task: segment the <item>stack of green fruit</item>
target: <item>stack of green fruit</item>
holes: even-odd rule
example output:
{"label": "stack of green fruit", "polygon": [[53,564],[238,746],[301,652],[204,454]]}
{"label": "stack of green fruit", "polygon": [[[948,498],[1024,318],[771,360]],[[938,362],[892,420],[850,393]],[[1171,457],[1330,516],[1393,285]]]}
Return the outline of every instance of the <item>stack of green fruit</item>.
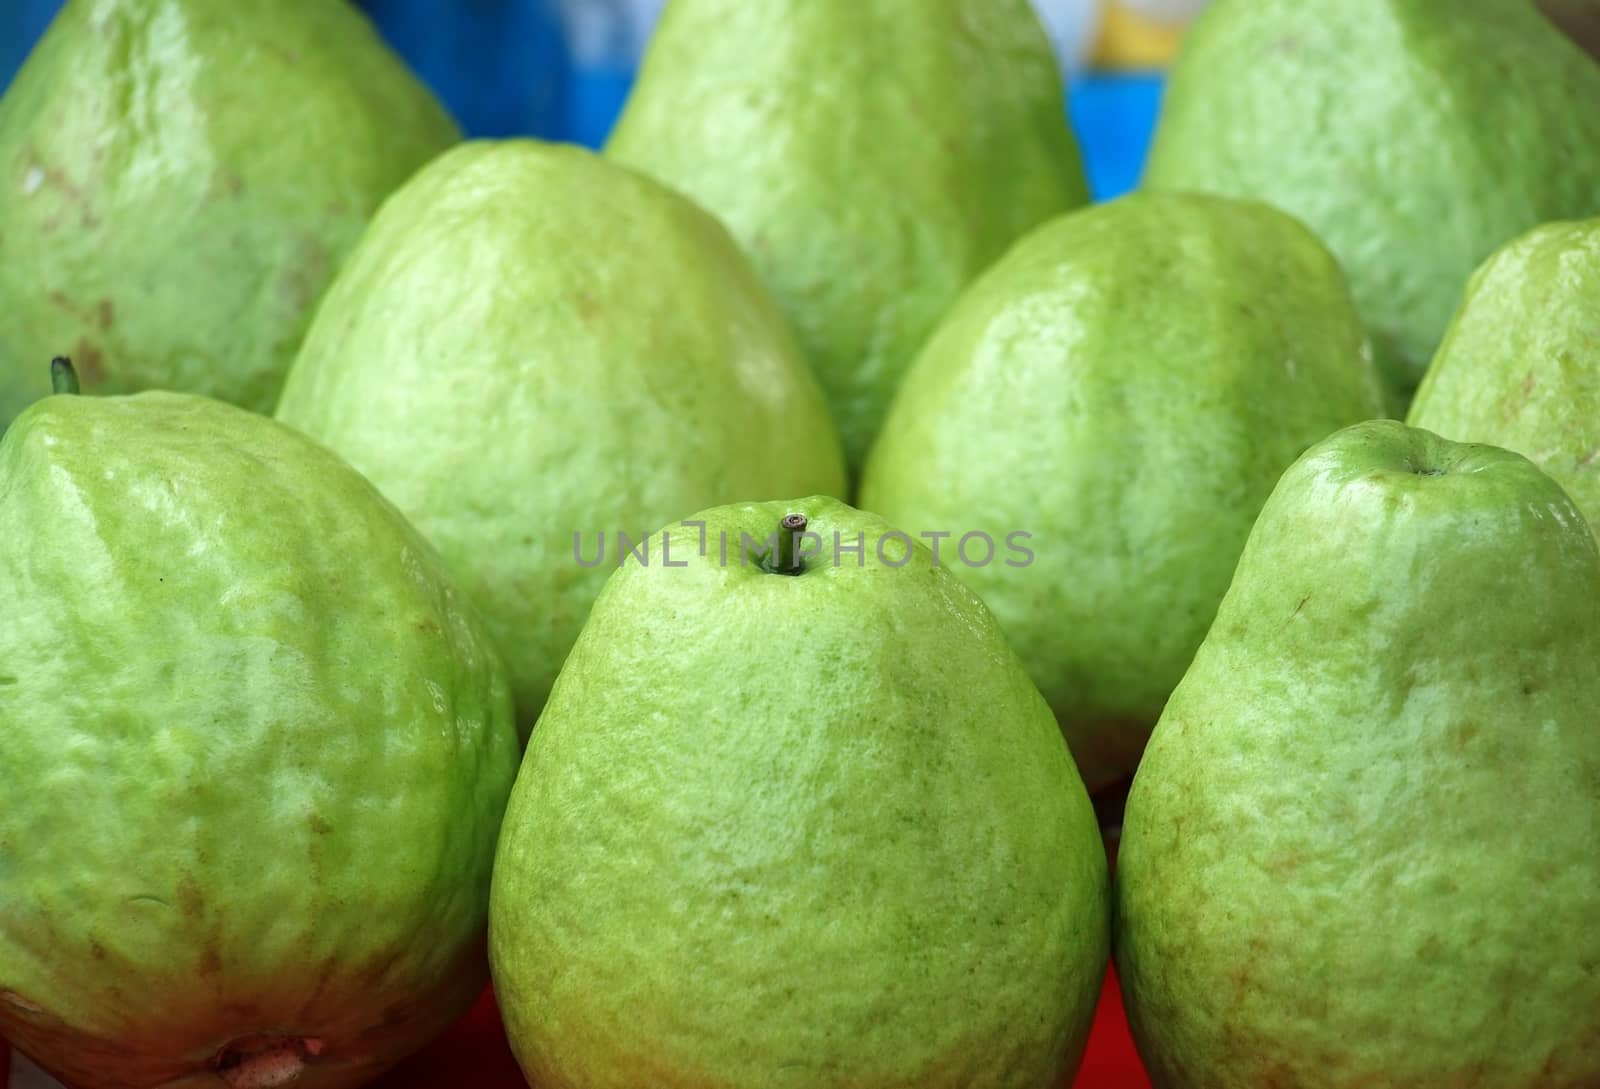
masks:
{"label": "stack of green fruit", "polygon": [[[525,140],[469,143],[344,0],[70,0],[0,108],[0,758],[0,1034],[74,1089],[344,1089],[366,1084],[449,1025],[492,977],[517,1059],[539,1089],[1049,1089],[1071,1080],[1113,947],[1136,1037],[1156,1085],[1573,1089],[1600,1084],[1600,452],[1600,89],[1599,66],[1525,0],[1218,1],[1198,24],[1176,75],[1145,192],[1090,209],[1047,40],[1026,0],[671,0],[627,111],[604,155]],[[1096,819],[1127,799],[1115,888]]]}

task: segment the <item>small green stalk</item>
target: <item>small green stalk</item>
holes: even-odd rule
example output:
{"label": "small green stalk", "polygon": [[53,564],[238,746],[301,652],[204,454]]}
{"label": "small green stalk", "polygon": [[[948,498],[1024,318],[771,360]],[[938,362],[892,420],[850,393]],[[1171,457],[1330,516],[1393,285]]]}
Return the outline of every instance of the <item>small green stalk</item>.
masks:
{"label": "small green stalk", "polygon": [[69,358],[62,356],[53,359],[51,363],[51,377],[53,392],[57,394],[77,395],[80,391],[80,383],[74,367]]}
{"label": "small green stalk", "polygon": [[780,520],[775,557],[771,567],[773,573],[787,575],[800,575],[804,570],[804,564],[798,550],[799,537],[807,530],[808,520],[804,514],[792,513]]}

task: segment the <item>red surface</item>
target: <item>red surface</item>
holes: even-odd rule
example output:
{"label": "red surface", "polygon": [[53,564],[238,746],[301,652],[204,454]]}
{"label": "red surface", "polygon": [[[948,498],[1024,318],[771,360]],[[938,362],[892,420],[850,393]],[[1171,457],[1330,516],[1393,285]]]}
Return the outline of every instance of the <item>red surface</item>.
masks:
{"label": "red surface", "polygon": [[[458,1089],[465,1085],[478,1089],[525,1089],[525,1084],[506,1043],[491,992],[486,992],[471,1012],[439,1040],[384,1078],[374,1089]],[[1088,1051],[1073,1089],[1148,1089],[1149,1084],[1143,1073],[1126,1025],[1114,972],[1109,974],[1103,991],[1089,1041]],[[4,1041],[0,1039],[0,1089],[8,1089],[9,1053]]]}
{"label": "red surface", "polygon": [[[504,1039],[492,994],[486,992],[475,1008],[446,1035],[379,1082],[373,1089],[456,1089],[468,1085],[476,1089],[525,1089],[525,1084]],[[1088,1051],[1073,1089],[1148,1089],[1149,1083],[1142,1071],[1128,1031],[1114,974],[1108,974],[1091,1034]]]}

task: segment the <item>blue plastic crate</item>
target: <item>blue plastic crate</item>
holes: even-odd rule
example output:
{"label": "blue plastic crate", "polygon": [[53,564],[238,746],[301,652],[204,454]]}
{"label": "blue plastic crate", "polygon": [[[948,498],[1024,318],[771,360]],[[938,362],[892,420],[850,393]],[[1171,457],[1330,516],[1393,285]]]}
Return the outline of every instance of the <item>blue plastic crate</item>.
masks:
{"label": "blue plastic crate", "polygon": [[363,0],[362,4],[387,39],[437,94],[471,136],[486,137],[526,135],[565,140],[568,131],[569,61],[559,14],[548,0],[456,0],[445,6],[434,0]]}
{"label": "blue plastic crate", "polygon": [[1161,72],[1142,73],[1100,73],[1088,75],[1074,81],[1069,92],[1070,113],[1081,144],[1091,191],[1098,200],[1110,199],[1134,189],[1138,183],[1156,123],[1165,81]]}

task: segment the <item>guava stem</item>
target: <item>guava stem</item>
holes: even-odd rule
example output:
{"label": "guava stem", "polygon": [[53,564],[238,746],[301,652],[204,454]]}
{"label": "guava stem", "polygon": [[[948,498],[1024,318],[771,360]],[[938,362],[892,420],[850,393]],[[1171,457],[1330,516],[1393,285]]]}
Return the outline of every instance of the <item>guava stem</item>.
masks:
{"label": "guava stem", "polygon": [[807,530],[808,520],[804,514],[792,513],[783,518],[780,522],[777,538],[776,554],[772,569],[774,573],[789,575],[798,575],[804,571],[804,563],[798,552],[798,543],[800,536]]}
{"label": "guava stem", "polygon": [[77,395],[80,391],[80,383],[74,367],[69,358],[62,356],[58,356],[51,361],[51,371],[52,389],[55,394]]}

